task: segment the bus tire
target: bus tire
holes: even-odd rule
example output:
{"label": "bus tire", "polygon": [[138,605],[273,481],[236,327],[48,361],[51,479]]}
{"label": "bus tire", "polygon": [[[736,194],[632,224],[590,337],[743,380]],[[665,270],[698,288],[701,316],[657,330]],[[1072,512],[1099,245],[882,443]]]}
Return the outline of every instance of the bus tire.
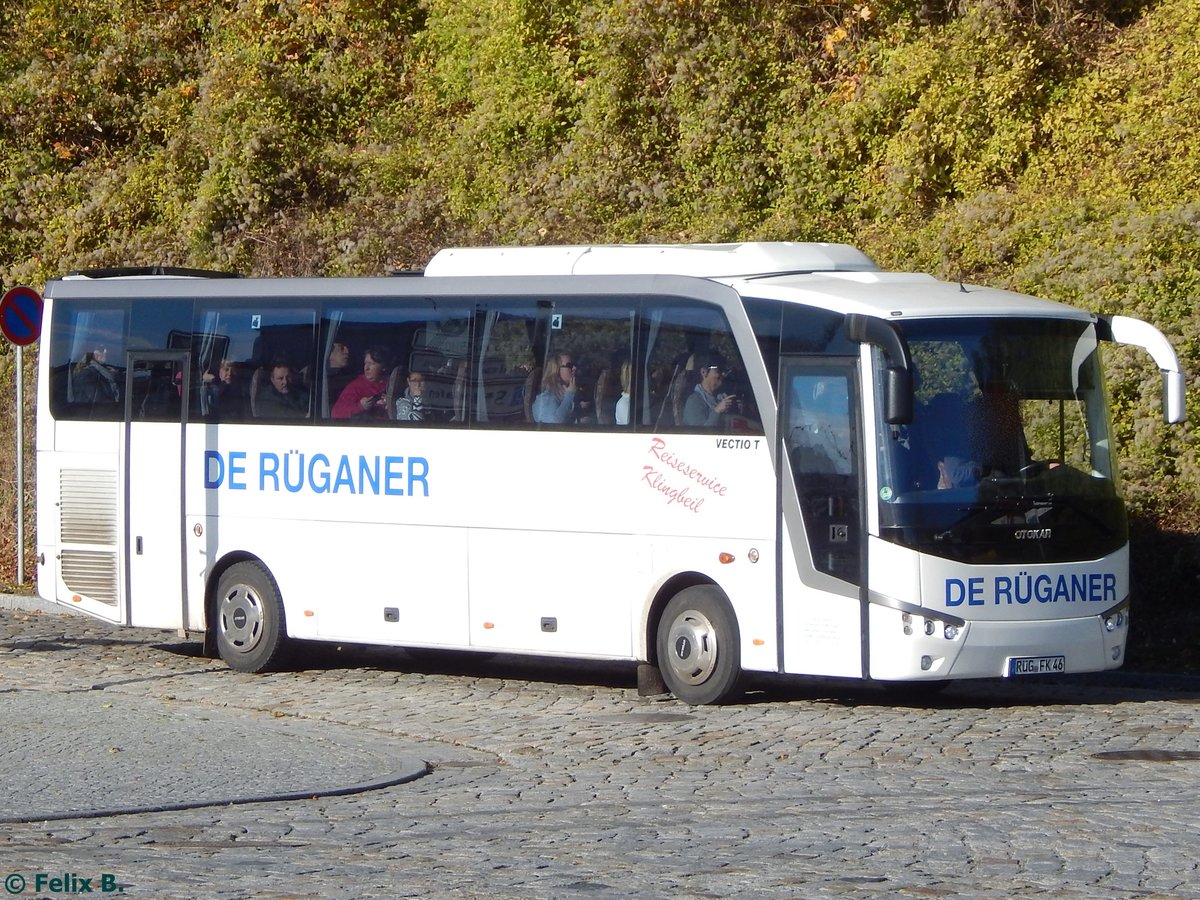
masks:
{"label": "bus tire", "polygon": [[669,601],[659,622],[656,646],[658,664],[666,685],[677,698],[690,705],[717,704],[728,700],[736,695],[741,675],[740,658],[740,638],[736,619],[726,599],[718,589],[709,585],[699,585],[684,589]]}
{"label": "bus tire", "polygon": [[273,578],[265,567],[256,562],[241,562],[230,567],[218,581],[214,626],[218,654],[233,670],[254,673],[269,670],[281,661],[286,642],[286,633],[283,605]]}

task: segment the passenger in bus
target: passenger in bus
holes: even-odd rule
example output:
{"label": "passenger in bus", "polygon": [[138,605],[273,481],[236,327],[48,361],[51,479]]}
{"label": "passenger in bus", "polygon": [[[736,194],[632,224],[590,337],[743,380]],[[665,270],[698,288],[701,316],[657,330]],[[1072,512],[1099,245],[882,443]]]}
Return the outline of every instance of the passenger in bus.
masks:
{"label": "passenger in bus", "polygon": [[364,355],[363,373],[348,384],[338,397],[331,412],[332,417],[336,419],[360,418],[365,419],[382,419],[387,418],[386,381],[391,365],[391,354],[383,347],[370,347]]}
{"label": "passenger in bus", "polygon": [[620,366],[619,380],[622,393],[616,402],[614,416],[615,423],[619,425],[628,425],[630,420],[631,384],[632,380],[632,363],[628,360],[624,360]]}
{"label": "passenger in bus", "polygon": [[[931,473],[936,472],[936,490],[942,490],[974,486],[981,478],[981,468],[968,446],[966,408],[960,394],[947,392],[935,395],[917,414],[914,421],[916,449],[928,459],[925,469]],[[930,478],[921,472],[918,479],[918,487],[928,488]]]}
{"label": "passenger in bus", "polygon": [[340,341],[334,341],[327,359],[326,374],[327,392],[325,396],[336,400],[355,377],[354,373],[350,366],[350,352],[347,344]]}
{"label": "passenger in bus", "polygon": [[100,346],[85,353],[82,359],[76,366],[71,376],[72,400],[77,403],[93,404],[116,403],[121,399],[121,389],[115,370],[107,364],[107,348]]}
{"label": "passenger in bus", "polygon": [[269,376],[270,382],[266,388],[261,390],[256,400],[256,416],[268,418],[294,418],[307,416],[309,405],[308,396],[296,382],[290,365],[285,360],[277,360],[272,363]]}
{"label": "passenger in bus", "polygon": [[535,422],[543,424],[572,424],[575,419],[575,407],[577,390],[576,373],[577,366],[571,353],[558,353],[547,366],[542,382],[542,390],[534,400],[532,407],[532,415]]}
{"label": "passenger in bus", "polygon": [[236,363],[229,359],[221,359],[215,375],[208,370],[202,375],[207,401],[207,410],[210,417],[223,419],[227,421],[243,418],[245,414],[245,406],[246,392],[237,371]]}
{"label": "passenger in bus", "polygon": [[724,379],[723,360],[714,353],[697,359],[700,380],[686,401],[683,410],[683,424],[690,427],[714,428],[723,425],[726,416],[735,406],[736,398],[728,394],[718,393]]}
{"label": "passenger in bus", "polygon": [[424,404],[425,376],[421,373],[410,371],[406,378],[406,386],[403,395],[396,399],[395,406],[395,420],[400,421],[418,422],[425,421],[426,411]]}

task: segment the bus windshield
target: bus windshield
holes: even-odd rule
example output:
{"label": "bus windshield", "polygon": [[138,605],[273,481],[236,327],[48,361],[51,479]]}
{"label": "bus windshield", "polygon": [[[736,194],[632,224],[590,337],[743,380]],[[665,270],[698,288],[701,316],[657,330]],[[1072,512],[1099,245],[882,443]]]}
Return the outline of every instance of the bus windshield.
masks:
{"label": "bus windshield", "polygon": [[1125,542],[1125,511],[1120,499],[1096,335],[1092,323],[1078,320],[962,318],[951,320],[910,321],[901,325],[913,358],[915,395],[913,423],[904,427],[877,421],[881,537],[928,553],[965,562],[996,564],[1095,558],[1118,549]]}

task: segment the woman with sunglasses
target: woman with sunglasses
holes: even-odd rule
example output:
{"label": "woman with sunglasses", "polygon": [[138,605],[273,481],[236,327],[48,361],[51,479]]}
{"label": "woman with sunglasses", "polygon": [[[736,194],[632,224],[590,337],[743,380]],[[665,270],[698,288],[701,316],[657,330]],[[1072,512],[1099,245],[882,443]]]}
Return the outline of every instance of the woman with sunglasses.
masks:
{"label": "woman with sunglasses", "polygon": [[577,389],[576,378],[576,366],[570,353],[561,353],[548,360],[542,382],[542,390],[535,399],[532,406],[532,415],[535,422],[543,424],[570,424],[574,422]]}

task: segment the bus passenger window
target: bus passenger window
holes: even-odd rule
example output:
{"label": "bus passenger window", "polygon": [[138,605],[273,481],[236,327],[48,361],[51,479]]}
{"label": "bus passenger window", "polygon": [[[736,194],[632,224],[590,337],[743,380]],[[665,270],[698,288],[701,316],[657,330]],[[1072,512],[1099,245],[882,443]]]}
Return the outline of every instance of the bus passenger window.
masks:
{"label": "bus passenger window", "polygon": [[721,309],[700,302],[666,301],[649,308],[643,318],[646,350],[643,367],[648,376],[634,393],[640,407],[639,422],[655,430],[714,431],[725,433],[762,434],[757,404],[742,362],[742,355]]}
{"label": "bus passenger window", "polygon": [[[555,301],[546,336],[545,371],[535,403],[534,420],[543,424],[566,424],[591,430],[629,427],[635,332],[635,314],[628,303],[607,306],[592,300],[582,301]],[[618,403],[621,408],[622,421],[618,421]],[[625,370],[624,386],[621,381],[622,366]],[[563,416],[564,407],[571,407]]]}
{"label": "bus passenger window", "polygon": [[60,301],[55,306],[49,332],[52,338],[43,341],[41,352],[49,357],[50,406],[55,418],[67,420],[96,420],[119,421],[124,415],[126,324],[126,312],[123,306],[100,306],[94,303]]}
{"label": "bus passenger window", "polygon": [[[340,298],[323,306],[319,349],[323,365],[313,386],[323,418],[339,422],[376,423],[393,422],[439,425],[464,421],[466,359],[470,349],[472,310],[468,303],[411,299],[400,305],[392,300]],[[420,380],[420,418],[412,417],[413,390]]]}
{"label": "bus passenger window", "polygon": [[[251,304],[243,299],[232,298],[227,300],[197,302],[194,313],[192,331],[185,346],[191,349],[194,367],[191,388],[194,412],[210,421],[236,422],[250,418],[304,419],[310,417],[310,386],[316,334],[316,313],[311,307],[289,305],[292,301],[256,300]],[[277,397],[284,373],[276,368],[286,369],[286,397]]]}

